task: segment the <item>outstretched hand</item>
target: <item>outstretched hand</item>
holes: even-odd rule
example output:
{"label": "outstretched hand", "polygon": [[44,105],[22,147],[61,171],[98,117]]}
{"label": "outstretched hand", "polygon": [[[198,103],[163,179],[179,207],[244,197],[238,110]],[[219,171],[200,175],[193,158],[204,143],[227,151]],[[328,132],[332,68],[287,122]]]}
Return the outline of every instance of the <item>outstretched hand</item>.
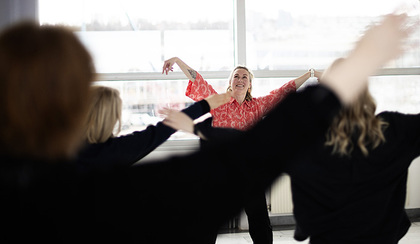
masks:
{"label": "outstretched hand", "polygon": [[230,101],[232,93],[229,90],[228,92],[219,94],[214,94],[204,99],[209,103],[210,109],[214,109]]}
{"label": "outstretched hand", "polygon": [[[182,112],[177,110],[167,108],[163,108],[158,112],[163,115],[164,119],[162,122],[166,125],[176,130],[181,130],[186,132],[193,133],[194,127],[194,122],[189,116]],[[226,93],[218,94],[214,94],[210,96],[205,99],[208,103],[210,107],[210,109],[214,109],[226,103],[231,100],[231,91]]]}
{"label": "outstretched hand", "polygon": [[333,90],[344,104],[348,104],[352,103],[366,86],[368,78],[371,75],[380,67],[400,55],[403,51],[404,42],[407,38],[414,30],[414,26],[407,26],[407,14],[398,15],[391,14],[386,16],[380,24],[372,26],[365,34],[356,45],[354,49],[346,59],[335,66],[324,71],[322,78],[322,82]]}
{"label": "outstretched hand", "polygon": [[165,118],[162,122],[166,125],[176,130],[181,130],[186,132],[193,133],[194,127],[194,123],[192,119],[189,116],[182,112],[177,110],[166,108],[163,109],[158,112],[165,116]]}
{"label": "outstretched hand", "polygon": [[408,26],[408,16],[405,14],[395,15],[397,14],[388,14],[379,25],[373,26],[367,30],[364,36],[357,44],[353,51],[354,55],[361,54],[365,56],[369,55],[369,62],[378,67],[395,58],[396,58],[402,54],[404,50],[404,43],[409,35],[411,34],[416,26]]}

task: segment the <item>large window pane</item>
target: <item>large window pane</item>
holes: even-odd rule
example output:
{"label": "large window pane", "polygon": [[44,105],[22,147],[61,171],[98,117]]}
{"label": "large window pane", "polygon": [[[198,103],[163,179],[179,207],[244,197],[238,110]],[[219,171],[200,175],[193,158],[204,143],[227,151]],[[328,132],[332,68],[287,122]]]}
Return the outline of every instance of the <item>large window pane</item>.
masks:
{"label": "large window pane", "polygon": [[93,55],[98,73],[143,72],[157,72],[161,70],[163,60],[174,56],[178,56],[195,63],[198,70],[229,70],[233,65],[233,1],[221,0],[206,1],[184,0],[156,0],[152,1],[120,0],[39,0],[39,15],[41,24],[64,24],[72,27],[90,50]]}
{"label": "large window pane", "polygon": [[371,77],[369,81],[369,87],[370,91],[375,99],[377,103],[377,112],[385,111],[396,111],[404,113],[420,113],[420,75],[411,75],[409,76],[381,76]]}
{"label": "large window pane", "polygon": [[[377,20],[379,16],[390,13],[403,3],[407,3],[403,7],[410,10],[410,15],[419,19],[419,0],[362,0],[342,1],[320,0],[316,1],[308,0],[297,0],[293,1],[285,0],[250,0],[246,2],[247,32],[247,63],[253,70],[306,69],[311,67],[324,68],[336,58],[344,56],[353,46],[368,25]],[[420,67],[420,46],[409,52],[402,58],[389,64],[388,67],[398,68],[403,67]],[[420,33],[417,28],[417,33],[413,35],[413,39],[419,44]]]}

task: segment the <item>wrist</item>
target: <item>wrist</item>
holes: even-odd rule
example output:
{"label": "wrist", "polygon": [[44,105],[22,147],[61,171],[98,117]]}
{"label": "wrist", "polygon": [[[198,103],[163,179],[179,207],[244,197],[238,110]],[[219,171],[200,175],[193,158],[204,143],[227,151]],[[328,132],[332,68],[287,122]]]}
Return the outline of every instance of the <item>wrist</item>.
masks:
{"label": "wrist", "polygon": [[315,70],[312,68],[310,68],[309,71],[310,78],[313,78],[315,75]]}

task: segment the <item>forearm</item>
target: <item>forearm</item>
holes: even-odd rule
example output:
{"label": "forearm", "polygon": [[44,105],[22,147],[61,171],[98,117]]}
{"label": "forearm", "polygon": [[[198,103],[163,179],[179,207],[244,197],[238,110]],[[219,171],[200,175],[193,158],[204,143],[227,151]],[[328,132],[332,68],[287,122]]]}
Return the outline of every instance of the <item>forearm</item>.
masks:
{"label": "forearm", "polygon": [[193,82],[195,81],[197,74],[197,72],[189,66],[179,58],[176,57],[175,62],[180,68],[182,71],[187,77],[187,78]]}
{"label": "forearm", "polygon": [[296,89],[298,89],[302,84],[303,86],[303,83],[311,77],[311,72],[309,71],[307,72],[302,75],[298,77],[293,81],[295,81]]}

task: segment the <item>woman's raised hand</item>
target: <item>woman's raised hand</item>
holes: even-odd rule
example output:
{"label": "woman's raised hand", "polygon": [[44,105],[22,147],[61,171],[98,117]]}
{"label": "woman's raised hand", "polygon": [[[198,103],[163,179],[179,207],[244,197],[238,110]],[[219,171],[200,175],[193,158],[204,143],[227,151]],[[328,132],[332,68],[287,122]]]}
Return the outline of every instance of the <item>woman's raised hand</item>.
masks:
{"label": "woman's raised hand", "polygon": [[165,61],[164,62],[162,73],[163,75],[165,72],[167,76],[170,71],[173,71],[173,65],[176,63],[177,57],[172,57],[174,58],[171,58]]}
{"label": "woman's raised hand", "polygon": [[344,104],[352,103],[366,86],[368,78],[372,74],[383,65],[402,54],[404,50],[404,45],[407,40],[409,35],[413,32],[415,26],[407,26],[407,14],[398,15],[394,14],[386,15],[380,24],[371,26],[357,44],[348,57],[337,65],[323,72],[322,78],[322,83],[330,87],[338,96]]}

